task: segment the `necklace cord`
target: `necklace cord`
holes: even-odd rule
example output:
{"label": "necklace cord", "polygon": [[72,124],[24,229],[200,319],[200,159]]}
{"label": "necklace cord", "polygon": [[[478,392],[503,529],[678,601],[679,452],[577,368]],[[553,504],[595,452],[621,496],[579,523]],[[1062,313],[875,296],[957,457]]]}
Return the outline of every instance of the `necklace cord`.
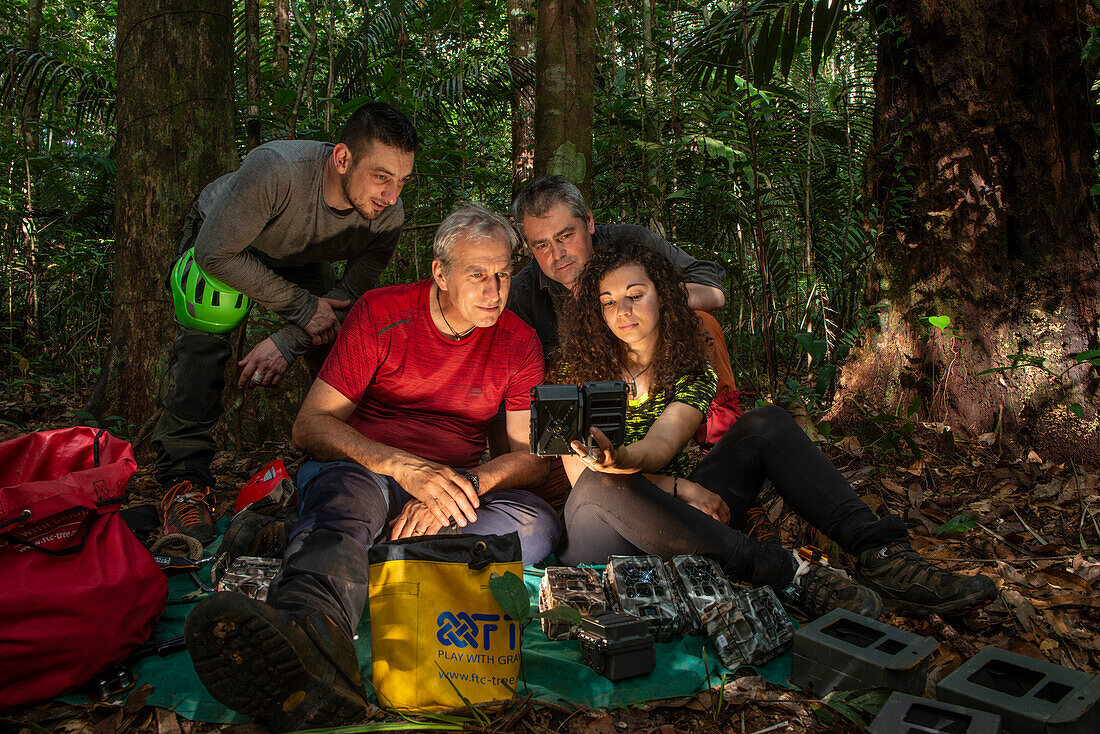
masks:
{"label": "necklace cord", "polygon": [[441,303],[438,286],[436,286],[436,295],[437,305],[440,311],[442,317],[449,330],[450,330],[455,340],[458,340],[463,338],[472,332],[476,326],[475,324],[465,331],[460,334],[454,328],[447,319]]}
{"label": "necklace cord", "polygon": [[631,396],[636,398],[637,396],[636,378],[641,376],[643,374],[654,364],[655,360],[651,360],[649,364],[639,372],[636,374],[631,373],[629,369],[624,364],[623,368],[631,378],[630,383]]}

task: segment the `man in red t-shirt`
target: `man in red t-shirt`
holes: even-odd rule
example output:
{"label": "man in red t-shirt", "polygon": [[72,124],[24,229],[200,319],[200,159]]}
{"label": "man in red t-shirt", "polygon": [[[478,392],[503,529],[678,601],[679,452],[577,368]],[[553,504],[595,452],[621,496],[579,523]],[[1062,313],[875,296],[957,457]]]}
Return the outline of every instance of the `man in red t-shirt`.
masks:
{"label": "man in red t-shirt", "polygon": [[[185,623],[185,637],[200,678],[217,700],[279,730],[344,723],[364,711],[366,698],[351,640],[367,601],[367,549],[388,530],[391,539],[434,534],[454,523],[459,532],[485,534],[519,533],[524,564],[535,563],[550,553],[561,531],[557,515],[544,500],[521,488],[536,485],[545,478],[546,462],[528,451],[530,390],[544,378],[542,348],[533,329],[505,309],[517,236],[503,217],[469,204],[456,210],[441,224],[435,236],[431,280],[368,291],[348,313],[332,350],[294,422],[294,442],[313,457],[298,473],[300,519],[289,538],[282,572],[272,585],[266,604],[230,592],[212,596],[198,604]],[[480,465],[487,426],[504,403],[510,451]]]}

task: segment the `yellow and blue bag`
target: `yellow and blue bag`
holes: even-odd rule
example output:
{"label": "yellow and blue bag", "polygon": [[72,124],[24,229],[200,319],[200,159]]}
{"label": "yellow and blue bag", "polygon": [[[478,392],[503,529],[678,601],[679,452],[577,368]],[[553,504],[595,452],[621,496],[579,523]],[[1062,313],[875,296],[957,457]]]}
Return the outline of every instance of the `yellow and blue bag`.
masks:
{"label": "yellow and blue bag", "polygon": [[488,589],[491,575],[511,572],[522,578],[521,551],[517,533],[505,535],[438,535],[379,544],[370,548],[369,591],[373,685],[380,704],[395,709],[441,710],[464,706],[463,698],[474,703],[513,698],[520,666],[521,630],[517,623],[505,614]]}

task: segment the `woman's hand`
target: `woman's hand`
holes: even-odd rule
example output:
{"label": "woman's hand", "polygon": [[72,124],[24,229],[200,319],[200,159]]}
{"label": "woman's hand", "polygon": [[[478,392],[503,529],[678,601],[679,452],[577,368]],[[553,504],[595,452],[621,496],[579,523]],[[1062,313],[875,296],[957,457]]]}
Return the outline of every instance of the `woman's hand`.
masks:
{"label": "woman's hand", "polygon": [[572,441],[571,446],[582,465],[590,470],[606,473],[636,473],[639,469],[630,458],[629,446],[625,446],[617,451],[611,442],[599,428],[592,427],[589,432],[598,445],[590,451],[581,441]]}
{"label": "woman's hand", "polygon": [[686,479],[681,478],[676,481],[676,496],[697,509],[725,524],[729,524],[730,516],[730,509],[720,496],[708,490],[701,485]]}

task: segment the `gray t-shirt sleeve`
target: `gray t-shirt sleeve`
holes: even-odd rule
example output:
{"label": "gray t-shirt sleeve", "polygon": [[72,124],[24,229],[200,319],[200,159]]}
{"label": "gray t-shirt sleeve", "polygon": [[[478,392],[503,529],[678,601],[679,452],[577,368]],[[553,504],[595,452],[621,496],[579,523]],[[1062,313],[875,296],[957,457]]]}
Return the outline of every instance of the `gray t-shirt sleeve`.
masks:
{"label": "gray t-shirt sleeve", "polygon": [[646,228],[628,224],[604,225],[597,227],[597,238],[602,228],[604,237],[609,244],[616,245],[629,240],[637,241],[644,246],[657,252],[676,265],[683,272],[686,282],[710,286],[722,290],[726,272],[717,262],[695,259],[680,248],[669,243],[662,237]]}
{"label": "gray t-shirt sleeve", "polygon": [[260,147],[246,156],[240,169],[226,181],[206,212],[195,246],[196,260],[205,272],[229,286],[244,293],[293,324],[304,327],[316,310],[316,296],[277,275],[247,250],[266,225],[286,207],[291,194],[291,177],[287,162],[277,152]]}

